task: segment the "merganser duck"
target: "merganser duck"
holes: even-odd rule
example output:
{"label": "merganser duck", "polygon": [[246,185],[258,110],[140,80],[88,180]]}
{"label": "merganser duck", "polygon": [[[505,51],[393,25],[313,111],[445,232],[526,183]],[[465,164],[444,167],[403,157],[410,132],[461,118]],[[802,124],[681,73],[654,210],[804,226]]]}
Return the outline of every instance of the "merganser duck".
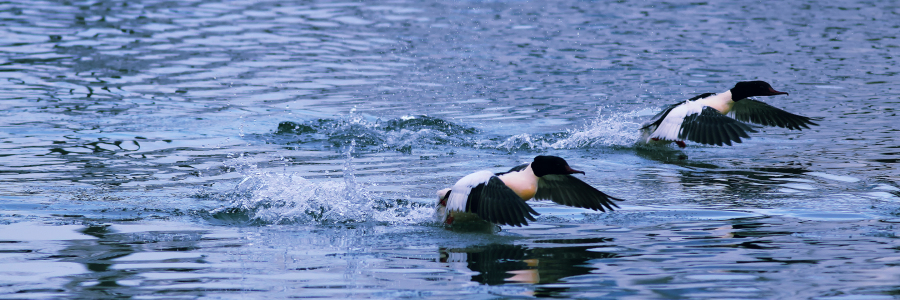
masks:
{"label": "merganser duck", "polygon": [[687,147],[683,140],[688,140],[704,144],[721,146],[725,144],[731,146],[733,142],[741,143],[741,138],[750,138],[747,132],[757,132],[754,125],[750,125],[745,122],[766,126],[775,126],[794,130],[810,129],[809,125],[818,125],[810,120],[820,120],[820,118],[812,118],[794,114],[747,97],[760,96],[788,95],[788,93],[774,90],[769,83],[762,81],[739,82],[731,89],[720,94],[705,93],[669,106],[650,120],[642,124],[643,141],[649,144],[653,141],[674,142],[681,148]]}
{"label": "merganser duck", "polygon": [[486,170],[473,173],[462,178],[452,187],[438,191],[437,220],[449,224],[467,219],[479,219],[495,224],[517,226],[528,225],[528,220],[535,221],[534,216],[539,215],[525,201],[531,199],[548,200],[564,205],[604,211],[619,207],[612,200],[622,200],[610,196],[571,175],[585,172],[572,169],[564,159],[554,156],[536,156],[532,162],[517,166],[504,173],[495,173]]}

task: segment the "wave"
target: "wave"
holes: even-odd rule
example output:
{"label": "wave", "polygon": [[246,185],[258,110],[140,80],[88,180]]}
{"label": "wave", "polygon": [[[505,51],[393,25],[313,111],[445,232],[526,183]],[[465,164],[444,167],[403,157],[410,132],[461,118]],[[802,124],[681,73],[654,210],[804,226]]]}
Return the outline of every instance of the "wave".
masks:
{"label": "wave", "polygon": [[442,119],[423,115],[410,115],[394,119],[384,120],[379,119],[371,120],[357,114],[351,114],[347,119],[321,119],[299,123],[290,121],[281,122],[272,137],[280,144],[299,144],[323,142],[336,147],[346,146],[352,142],[363,150],[372,150],[387,149],[407,152],[414,148],[441,146],[445,145],[463,147],[473,145],[474,138],[470,137],[479,131],[475,128],[458,125]]}
{"label": "wave", "polygon": [[647,112],[643,110],[622,113],[604,114],[601,108],[594,120],[580,128],[560,132],[539,134],[525,133],[509,136],[495,136],[485,135],[475,128],[457,124],[439,118],[422,115],[411,115],[394,119],[382,120],[351,113],[347,119],[321,119],[303,122],[284,121],[279,124],[275,133],[267,138],[281,144],[306,144],[325,143],[334,147],[343,147],[354,141],[362,151],[394,150],[408,153],[414,149],[442,147],[467,147],[479,149],[493,149],[511,152],[523,150],[530,151],[539,151],[551,149],[569,149],[611,147],[633,147],[640,139],[640,123],[633,121],[638,117],[644,116]]}

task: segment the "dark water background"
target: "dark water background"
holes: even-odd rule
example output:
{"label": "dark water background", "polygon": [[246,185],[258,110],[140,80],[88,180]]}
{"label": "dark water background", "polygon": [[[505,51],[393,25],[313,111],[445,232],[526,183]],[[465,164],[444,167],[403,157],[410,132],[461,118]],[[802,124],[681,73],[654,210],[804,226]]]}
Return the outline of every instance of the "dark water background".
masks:
{"label": "dark water background", "polygon": [[[365,1],[361,2],[209,1],[0,1],[0,297],[8,299],[65,298],[464,298],[559,297],[614,299],[745,298],[782,299],[900,299],[900,142],[898,72],[900,5],[892,1],[691,1]],[[540,154],[559,155],[587,173],[582,179],[615,196],[627,199],[620,211],[603,214],[541,202],[531,204],[542,214],[532,227],[504,229],[496,234],[450,232],[432,222],[433,192],[478,169],[501,171]],[[769,127],[733,148],[692,145],[683,150],[635,148],[638,124],[666,105],[705,92],[722,92],[740,80],[765,80],[791,95],[759,99],[793,112],[823,119],[820,126],[801,132]]]}

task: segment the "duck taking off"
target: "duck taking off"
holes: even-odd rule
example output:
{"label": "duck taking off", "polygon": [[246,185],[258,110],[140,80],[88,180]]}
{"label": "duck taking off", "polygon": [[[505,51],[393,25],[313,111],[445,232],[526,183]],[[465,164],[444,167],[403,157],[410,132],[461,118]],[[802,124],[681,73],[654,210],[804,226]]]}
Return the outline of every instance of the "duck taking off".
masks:
{"label": "duck taking off", "polygon": [[769,83],[762,81],[739,82],[731,89],[720,94],[705,93],[682,102],[670,105],[647,122],[643,123],[641,128],[643,135],[642,141],[646,143],[661,142],[667,143],[674,142],[680,147],[686,147],[684,139],[707,145],[730,145],[734,142],[741,143],[741,138],[751,138],[746,132],[758,132],[753,128],[758,127],[747,123],[801,130],[805,128],[809,129],[809,125],[819,125],[811,121],[820,119],[802,116],[791,113],[757,100],[749,99],[754,96],[771,96],[789,93],[774,90]]}
{"label": "duck taking off", "polygon": [[486,170],[473,173],[462,178],[449,188],[438,191],[438,200],[436,215],[438,221],[450,224],[461,219],[477,218],[495,224],[517,226],[528,225],[528,221],[535,221],[534,216],[539,215],[525,201],[531,199],[548,200],[565,205],[602,211],[611,210],[619,207],[613,200],[622,200],[609,196],[570,174],[585,172],[572,169],[564,159],[554,156],[536,156],[533,162],[517,166],[504,173],[495,173]]}

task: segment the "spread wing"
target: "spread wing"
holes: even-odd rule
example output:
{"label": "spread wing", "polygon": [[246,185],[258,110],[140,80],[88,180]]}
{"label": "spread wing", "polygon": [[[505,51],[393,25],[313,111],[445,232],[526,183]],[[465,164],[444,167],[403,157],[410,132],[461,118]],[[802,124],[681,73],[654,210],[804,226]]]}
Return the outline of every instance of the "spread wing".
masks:
{"label": "spread wing", "polygon": [[742,143],[741,138],[749,138],[748,132],[757,132],[749,125],[738,121],[722,114],[712,107],[703,107],[701,112],[687,115],[683,120],[678,138],[704,144],[721,146],[724,144],[731,146],[733,142]]}
{"label": "spread wing", "polygon": [[534,198],[541,200],[549,200],[559,204],[596,210],[604,211],[608,210],[612,211],[619,206],[611,200],[621,201],[622,199],[612,197],[600,191],[586,183],[570,175],[544,175],[538,179],[538,187]]}
{"label": "spread wing", "polygon": [[728,114],[737,120],[765,126],[773,126],[795,130],[801,130],[804,128],[809,129],[809,125],[818,125],[811,120],[819,120],[822,118],[813,118],[797,115],[772,106],[763,102],[751,99],[744,99],[735,102],[732,111]]}

